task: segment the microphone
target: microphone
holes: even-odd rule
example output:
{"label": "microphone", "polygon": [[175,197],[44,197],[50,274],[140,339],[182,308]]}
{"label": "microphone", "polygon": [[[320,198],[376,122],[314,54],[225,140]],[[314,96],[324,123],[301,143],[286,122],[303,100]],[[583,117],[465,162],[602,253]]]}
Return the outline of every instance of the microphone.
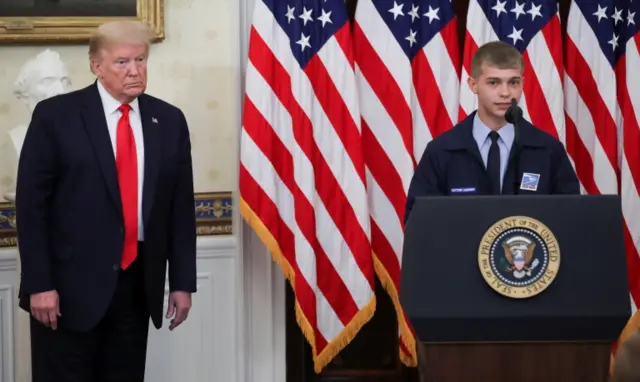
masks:
{"label": "microphone", "polygon": [[523,115],[522,109],[518,105],[516,98],[512,98],[510,106],[505,113],[505,118],[507,122],[514,125],[514,139],[511,152],[511,157],[513,161],[514,165],[514,194],[518,195],[519,191],[519,173],[519,156],[520,152],[519,139],[519,124],[521,119]]}
{"label": "microphone", "polygon": [[514,98],[512,98],[510,107],[506,110],[505,117],[506,121],[512,124],[517,125],[520,119],[522,118],[523,114],[522,110],[518,105],[518,101]]}

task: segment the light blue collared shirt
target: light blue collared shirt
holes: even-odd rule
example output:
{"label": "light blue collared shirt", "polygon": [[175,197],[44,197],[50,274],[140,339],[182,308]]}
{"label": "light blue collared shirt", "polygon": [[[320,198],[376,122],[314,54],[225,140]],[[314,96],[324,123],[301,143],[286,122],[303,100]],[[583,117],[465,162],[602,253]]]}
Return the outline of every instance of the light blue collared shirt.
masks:
{"label": "light blue collared shirt", "polygon": [[[502,190],[504,176],[508,162],[510,152],[514,139],[515,130],[512,124],[508,123],[497,131],[499,135],[498,144],[500,155],[500,185]],[[488,155],[491,144],[491,139],[489,136],[491,129],[479,119],[477,112],[473,121],[472,135],[477,144],[484,164],[486,169],[488,159]]]}

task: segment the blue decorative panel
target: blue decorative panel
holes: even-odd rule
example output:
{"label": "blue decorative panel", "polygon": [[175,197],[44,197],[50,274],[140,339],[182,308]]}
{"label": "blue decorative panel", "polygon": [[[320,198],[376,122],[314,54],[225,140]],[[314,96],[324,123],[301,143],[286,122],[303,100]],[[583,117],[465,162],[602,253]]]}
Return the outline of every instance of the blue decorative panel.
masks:
{"label": "blue decorative panel", "polygon": [[[213,192],[211,193],[196,193],[194,206],[196,215],[196,229],[198,235],[232,235],[233,198],[231,192]],[[16,215],[14,206],[10,203],[0,203],[0,247],[9,247],[17,245],[16,230]]]}

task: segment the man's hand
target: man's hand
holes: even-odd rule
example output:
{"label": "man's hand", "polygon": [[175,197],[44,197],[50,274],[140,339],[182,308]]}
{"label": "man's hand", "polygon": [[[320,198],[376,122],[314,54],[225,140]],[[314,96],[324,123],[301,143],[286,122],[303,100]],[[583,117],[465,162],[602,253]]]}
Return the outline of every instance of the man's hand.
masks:
{"label": "man's hand", "polygon": [[59,305],[59,296],[56,290],[53,290],[30,295],[30,304],[32,316],[46,326],[56,330],[57,328],[58,316],[61,316]]}
{"label": "man's hand", "polygon": [[171,318],[173,315],[173,318],[170,323],[169,330],[173,330],[174,329],[187,319],[188,314],[191,307],[191,294],[187,292],[181,291],[175,291],[170,293],[168,305],[167,318]]}

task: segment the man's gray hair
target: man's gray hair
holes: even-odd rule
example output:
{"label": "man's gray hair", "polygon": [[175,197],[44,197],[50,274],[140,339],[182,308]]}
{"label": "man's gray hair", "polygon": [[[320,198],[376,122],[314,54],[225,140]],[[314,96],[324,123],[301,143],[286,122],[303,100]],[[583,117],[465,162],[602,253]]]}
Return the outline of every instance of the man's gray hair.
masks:
{"label": "man's gray hair", "polygon": [[119,20],[115,21],[109,22],[100,25],[92,35],[89,42],[89,55],[90,59],[94,59],[100,54],[101,50],[111,44],[123,44],[142,45],[149,49],[153,36],[151,28],[145,22],[130,20]]}

